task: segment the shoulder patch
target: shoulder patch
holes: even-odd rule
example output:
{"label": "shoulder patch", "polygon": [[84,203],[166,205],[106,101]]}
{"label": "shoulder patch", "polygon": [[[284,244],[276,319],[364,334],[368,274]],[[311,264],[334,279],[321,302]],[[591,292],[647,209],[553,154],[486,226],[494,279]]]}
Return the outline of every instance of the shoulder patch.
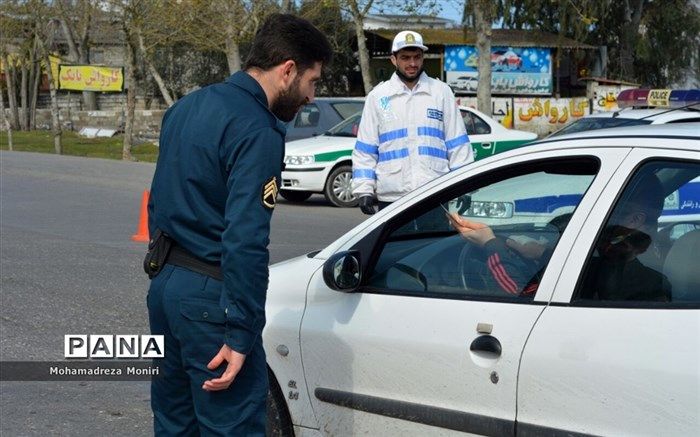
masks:
{"label": "shoulder patch", "polygon": [[275,207],[276,199],[278,192],[277,180],[273,175],[263,184],[261,196],[262,202],[265,207],[272,209]]}

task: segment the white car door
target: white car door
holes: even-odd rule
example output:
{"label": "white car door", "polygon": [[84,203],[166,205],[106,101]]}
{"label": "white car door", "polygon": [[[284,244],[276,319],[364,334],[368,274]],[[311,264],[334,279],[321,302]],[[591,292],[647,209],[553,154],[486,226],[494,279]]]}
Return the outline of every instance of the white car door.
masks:
{"label": "white car door", "polygon": [[[320,430],[327,435],[445,435],[456,431],[490,435],[512,435],[515,431],[517,373],[522,350],[533,325],[549,301],[558,274],[548,269],[549,255],[534,262],[522,262],[526,267],[516,272],[490,265],[485,248],[467,242],[449,227],[440,202],[468,219],[490,224],[499,239],[514,238],[523,244],[535,242],[554,251],[550,265],[565,258],[574,236],[627,149],[582,151],[579,158],[561,158],[559,152],[534,153],[524,157],[502,159],[466,173],[466,178],[438,185],[430,196],[420,195],[404,208],[391,208],[363,238],[343,248],[359,250],[365,278],[357,292],[345,293],[329,289],[319,269],[310,280],[300,335],[304,373]],[[565,232],[549,223],[556,217],[568,216],[576,209]],[[536,293],[528,279],[544,270],[544,275]],[[507,290],[510,280],[518,287]]]}
{"label": "white car door", "polygon": [[[684,224],[700,218],[700,190],[692,186],[692,179],[700,174],[700,155],[696,152],[635,149],[622,164],[592,211],[575,243],[557,284],[553,299],[534,327],[523,354],[518,386],[518,430],[526,433],[614,435],[687,436],[700,434],[700,264],[697,260],[700,249],[700,231]],[[616,230],[632,228],[618,224],[631,216],[628,206],[634,207],[634,186],[653,176],[664,187],[663,196],[667,196],[661,221],[661,232],[655,233],[654,223],[650,223],[649,241],[637,232],[615,235]],[[608,265],[616,266],[614,259],[630,253],[637,253],[634,270],[629,263],[622,269],[595,270],[602,259]],[[668,232],[676,221],[687,234]],[[654,213],[636,209],[636,221]],[[655,195],[648,192],[643,196],[650,202]],[[695,208],[695,216],[688,215],[688,208]]]}

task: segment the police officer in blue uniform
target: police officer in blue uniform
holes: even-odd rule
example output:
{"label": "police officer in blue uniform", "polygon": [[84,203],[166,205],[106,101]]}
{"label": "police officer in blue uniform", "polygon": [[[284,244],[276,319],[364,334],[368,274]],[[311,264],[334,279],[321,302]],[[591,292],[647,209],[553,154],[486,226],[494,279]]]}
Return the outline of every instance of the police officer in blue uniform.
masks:
{"label": "police officer in blue uniform", "polygon": [[224,82],[203,88],[184,97],[168,110],[163,119],[160,141],[160,150],[149,202],[149,229],[152,237],[144,266],[152,280],[147,299],[151,332],[165,336],[165,357],[159,361],[162,375],[152,381],[151,399],[155,435],[264,435],[266,423],[267,370],[261,335],[265,320],[265,301],[268,278],[270,220],[279,186],[284,153],[285,122],[289,122],[303,105],[313,100],[322,67],[331,60],[332,50],[325,36],[307,21],[288,14],[275,14],[266,21],[256,35],[243,71],[237,72]]}

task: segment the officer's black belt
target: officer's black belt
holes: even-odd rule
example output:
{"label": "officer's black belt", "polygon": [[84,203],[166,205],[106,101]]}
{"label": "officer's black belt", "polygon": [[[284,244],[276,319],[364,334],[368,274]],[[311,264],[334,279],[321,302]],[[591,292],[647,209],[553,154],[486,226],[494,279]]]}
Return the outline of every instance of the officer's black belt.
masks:
{"label": "officer's black belt", "polygon": [[173,265],[182,267],[218,280],[222,282],[223,278],[220,264],[212,263],[203,260],[197,257],[182,247],[174,243],[165,262]]}

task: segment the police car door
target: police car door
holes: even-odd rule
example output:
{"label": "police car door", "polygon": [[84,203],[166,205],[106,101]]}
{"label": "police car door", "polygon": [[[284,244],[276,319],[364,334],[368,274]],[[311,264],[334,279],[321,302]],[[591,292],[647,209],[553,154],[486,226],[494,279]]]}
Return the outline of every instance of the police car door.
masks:
{"label": "police car door", "polygon": [[[552,302],[533,330],[522,357],[518,391],[518,429],[534,434],[601,435],[698,435],[700,428],[700,275],[697,262],[700,232],[696,227],[700,216],[700,161],[696,141],[684,140],[686,150],[635,149],[622,164],[593,209],[562,271]],[[637,257],[648,280],[631,279],[634,293],[602,294],[597,290],[606,283],[586,280],[596,271],[588,268],[599,254],[598,249],[618,210],[625,208],[626,196],[637,181],[651,173],[655,175],[663,186],[666,198],[656,234],[652,236],[650,245]],[[662,274],[667,282],[649,280]],[[618,239],[616,246],[625,247],[626,242]]]}
{"label": "police car door", "polygon": [[[319,269],[310,280],[301,332],[302,360],[313,407],[322,432],[333,435],[445,435],[455,432],[495,435],[513,435],[516,413],[516,385],[520,356],[529,333],[549,300],[560,263],[554,260],[564,259],[574,236],[613,169],[612,162],[587,155],[576,159],[558,158],[553,152],[499,160],[448,175],[376,215],[368,229],[335,250],[358,250],[363,278],[360,287],[351,293],[331,290]],[[515,271],[504,271],[505,262],[495,262],[484,249],[466,241],[450,227],[442,206],[469,219],[489,224],[499,239],[513,239],[524,245],[534,242],[554,251],[554,258],[522,263],[525,267],[518,275],[526,280],[517,283]],[[594,155],[611,155],[618,163],[626,150],[597,151]],[[545,273],[539,286],[533,289],[529,276],[536,277],[541,269]],[[568,214],[566,232],[551,223]]]}

